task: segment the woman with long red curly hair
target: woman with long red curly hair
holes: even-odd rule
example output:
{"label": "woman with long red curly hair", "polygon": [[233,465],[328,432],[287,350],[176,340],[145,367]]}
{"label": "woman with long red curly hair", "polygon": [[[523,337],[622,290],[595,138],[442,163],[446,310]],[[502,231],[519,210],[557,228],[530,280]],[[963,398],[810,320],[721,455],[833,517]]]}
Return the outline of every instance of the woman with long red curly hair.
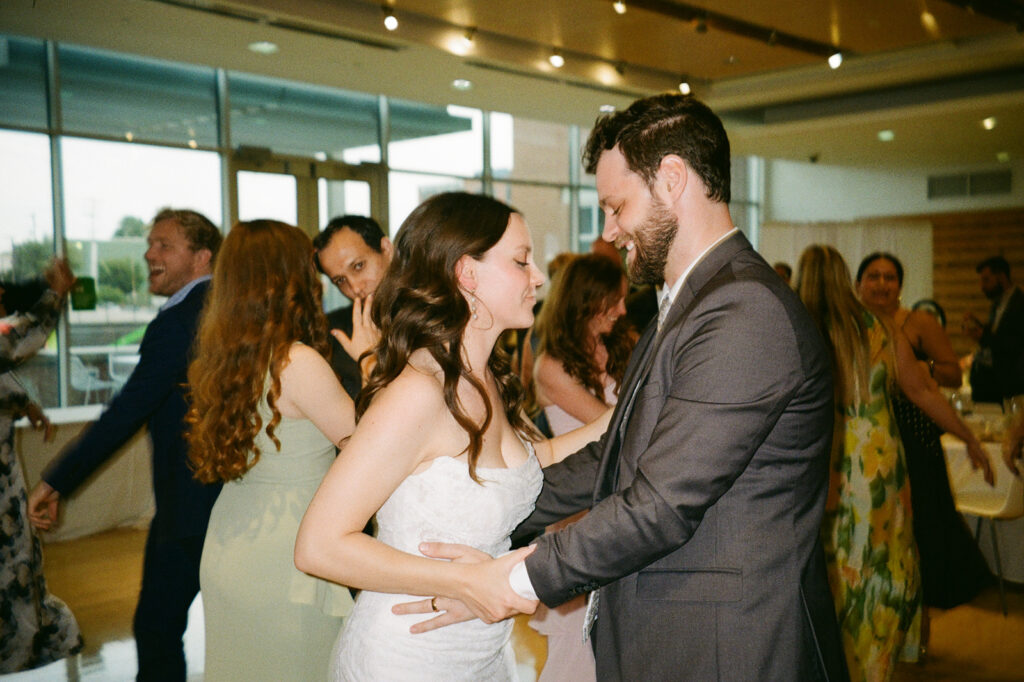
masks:
{"label": "woman with long red curly hair", "polygon": [[295,569],[292,558],[297,527],[316,489],[335,457],[335,449],[354,429],[354,407],[324,357],[328,351],[326,319],[321,309],[321,286],[313,266],[311,239],[296,227],[268,219],[235,224],[222,245],[197,338],[196,355],[188,371],[191,405],[187,419],[190,459],[198,480],[225,482],[211,515],[199,571],[206,626],[206,680],[244,679],[249,680],[321,679],[326,676],[330,648],[353,601],[347,589],[311,577]]}

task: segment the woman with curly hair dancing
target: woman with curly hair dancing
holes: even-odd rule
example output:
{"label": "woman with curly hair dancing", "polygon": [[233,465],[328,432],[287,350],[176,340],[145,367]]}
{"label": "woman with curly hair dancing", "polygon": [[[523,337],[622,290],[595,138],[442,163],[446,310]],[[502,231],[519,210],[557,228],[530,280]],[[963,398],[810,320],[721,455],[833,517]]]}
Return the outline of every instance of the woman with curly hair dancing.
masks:
{"label": "woman with curly hair dancing", "polygon": [[268,219],[236,224],[223,242],[200,326],[195,358],[188,370],[191,404],[188,416],[190,456],[198,480],[225,482],[211,515],[199,571],[206,626],[206,680],[314,680],[326,676],[330,648],[353,601],[347,589],[315,579],[297,570],[291,560],[298,524],[314,492],[335,458],[335,448],[354,430],[354,408],[323,355],[328,352],[326,319],[321,309],[321,286],[313,265],[311,240],[298,228]]}
{"label": "woman with curly hair dancing", "polygon": [[[531,238],[522,216],[503,203],[484,196],[450,192],[427,199],[406,219],[394,242],[394,256],[373,303],[372,316],[382,333],[375,368],[357,403],[358,428],[319,488],[301,525],[295,551],[296,564],[304,570],[362,590],[336,644],[332,680],[473,680],[510,681],[516,678],[510,641],[511,620],[488,624],[476,619],[416,635],[409,630],[424,620],[423,614],[397,616],[391,608],[419,594],[438,612],[456,607],[453,600],[472,602],[474,564],[427,559],[418,552],[420,543],[433,540],[461,543],[495,556],[509,549],[511,531],[529,514],[541,487],[541,465],[567,455],[599,436],[607,421],[554,440],[540,442],[521,408],[522,388],[498,342],[503,331],[531,326],[537,287],[544,281],[533,260]],[[377,513],[378,538],[361,533],[369,516]],[[532,551],[520,549],[501,559],[513,563]],[[520,598],[520,611],[531,612],[535,603]]]}

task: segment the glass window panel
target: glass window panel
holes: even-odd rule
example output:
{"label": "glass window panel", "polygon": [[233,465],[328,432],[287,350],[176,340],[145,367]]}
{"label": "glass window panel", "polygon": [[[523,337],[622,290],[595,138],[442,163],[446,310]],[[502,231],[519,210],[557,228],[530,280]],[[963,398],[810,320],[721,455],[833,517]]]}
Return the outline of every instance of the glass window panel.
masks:
{"label": "glass window panel", "polygon": [[295,177],[290,175],[249,171],[239,171],[237,175],[238,186],[239,220],[273,219],[293,225],[297,225],[297,194]]}
{"label": "glass window panel", "polygon": [[579,191],[579,228],[575,250],[582,253],[589,252],[592,244],[596,239],[600,238],[604,228],[604,214],[598,206],[598,199],[596,190],[581,187]]}
{"label": "glass window panel", "polygon": [[389,213],[390,225],[386,227],[393,238],[405,219],[413,209],[429,197],[443,192],[462,191],[480,194],[482,187],[479,181],[445,176],[392,172],[389,175]]}
{"label": "glass window panel", "polygon": [[586,149],[586,145],[591,129],[579,129],[578,148],[581,157],[571,162],[580,164],[580,184],[588,186],[596,186],[596,176],[587,173],[582,165],[582,156]]}
{"label": "glass window panel", "polygon": [[390,108],[391,116],[388,166],[394,169],[448,174],[466,177],[478,177],[482,175],[483,144],[481,111],[457,106],[437,107],[399,100],[391,100]]}
{"label": "glass window panel", "polygon": [[341,160],[351,163],[380,162],[378,100],[375,96],[239,73],[229,73],[231,147],[248,146],[265,147],[281,154]]}
{"label": "glass window panel", "polygon": [[123,138],[129,141],[159,142],[192,146],[215,147],[218,141],[217,129],[215,71],[210,68],[179,64],[91,49],[62,45],[59,49],[63,130],[70,132]]}
{"label": "glass window panel", "polygon": [[543,187],[511,183],[494,183],[494,196],[514,207],[522,213],[530,230],[533,241],[535,261],[542,272],[546,273],[547,264],[559,253],[572,250],[569,241],[570,230],[569,201],[569,189],[563,188]]}
{"label": "glass window panel", "polygon": [[217,153],[64,137],[61,141],[63,157],[67,250],[78,275],[95,278],[98,302],[95,310],[72,310],[69,315],[71,356],[69,401],[71,405],[105,402],[126,378],[145,327],[166,298],[150,296],[144,255],[149,222],[161,207],[190,208],[203,213],[216,224],[221,217],[220,162]]}
{"label": "glass window panel", "polygon": [[[49,139],[46,135],[0,130],[0,201],[4,219],[0,223],[0,281],[22,281],[39,277],[54,254],[53,225]],[[17,368],[17,377],[35,400],[45,407],[57,406],[59,402],[56,335],[54,334],[34,357]]]}
{"label": "glass window panel", "polygon": [[569,181],[569,126],[532,120],[500,113],[491,113],[491,164],[494,178],[543,181],[565,183]]}
{"label": "glass window panel", "polygon": [[0,90],[3,94],[0,98],[0,123],[10,125],[45,129],[47,125],[46,68],[45,48],[42,41],[10,37],[0,35]]}

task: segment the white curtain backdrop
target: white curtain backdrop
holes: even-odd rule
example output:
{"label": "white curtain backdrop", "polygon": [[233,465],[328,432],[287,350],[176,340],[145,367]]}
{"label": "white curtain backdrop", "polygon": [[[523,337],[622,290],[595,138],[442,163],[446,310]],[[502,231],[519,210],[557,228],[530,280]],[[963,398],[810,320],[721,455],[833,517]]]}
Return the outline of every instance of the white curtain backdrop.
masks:
{"label": "white curtain backdrop", "polygon": [[819,243],[831,245],[844,256],[853,278],[862,257],[876,251],[887,251],[898,257],[904,266],[905,274],[902,296],[903,304],[909,307],[919,300],[932,297],[932,227],[930,221],[921,219],[874,219],[849,222],[797,223],[766,223],[761,226],[759,251],[770,264],[783,260],[793,267],[795,285],[800,254],[809,245]]}

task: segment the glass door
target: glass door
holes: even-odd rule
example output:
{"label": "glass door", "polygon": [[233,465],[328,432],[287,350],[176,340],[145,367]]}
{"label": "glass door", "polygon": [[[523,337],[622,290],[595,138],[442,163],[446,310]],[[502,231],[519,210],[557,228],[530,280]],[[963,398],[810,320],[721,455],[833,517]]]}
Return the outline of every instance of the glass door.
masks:
{"label": "glass door", "polygon": [[271,218],[297,225],[314,237],[331,218],[345,214],[370,215],[387,230],[388,224],[385,172],[382,165],[373,163],[353,165],[340,162],[273,155],[268,150],[243,148],[232,155],[229,164],[226,205],[230,207],[230,222],[263,218]]}

